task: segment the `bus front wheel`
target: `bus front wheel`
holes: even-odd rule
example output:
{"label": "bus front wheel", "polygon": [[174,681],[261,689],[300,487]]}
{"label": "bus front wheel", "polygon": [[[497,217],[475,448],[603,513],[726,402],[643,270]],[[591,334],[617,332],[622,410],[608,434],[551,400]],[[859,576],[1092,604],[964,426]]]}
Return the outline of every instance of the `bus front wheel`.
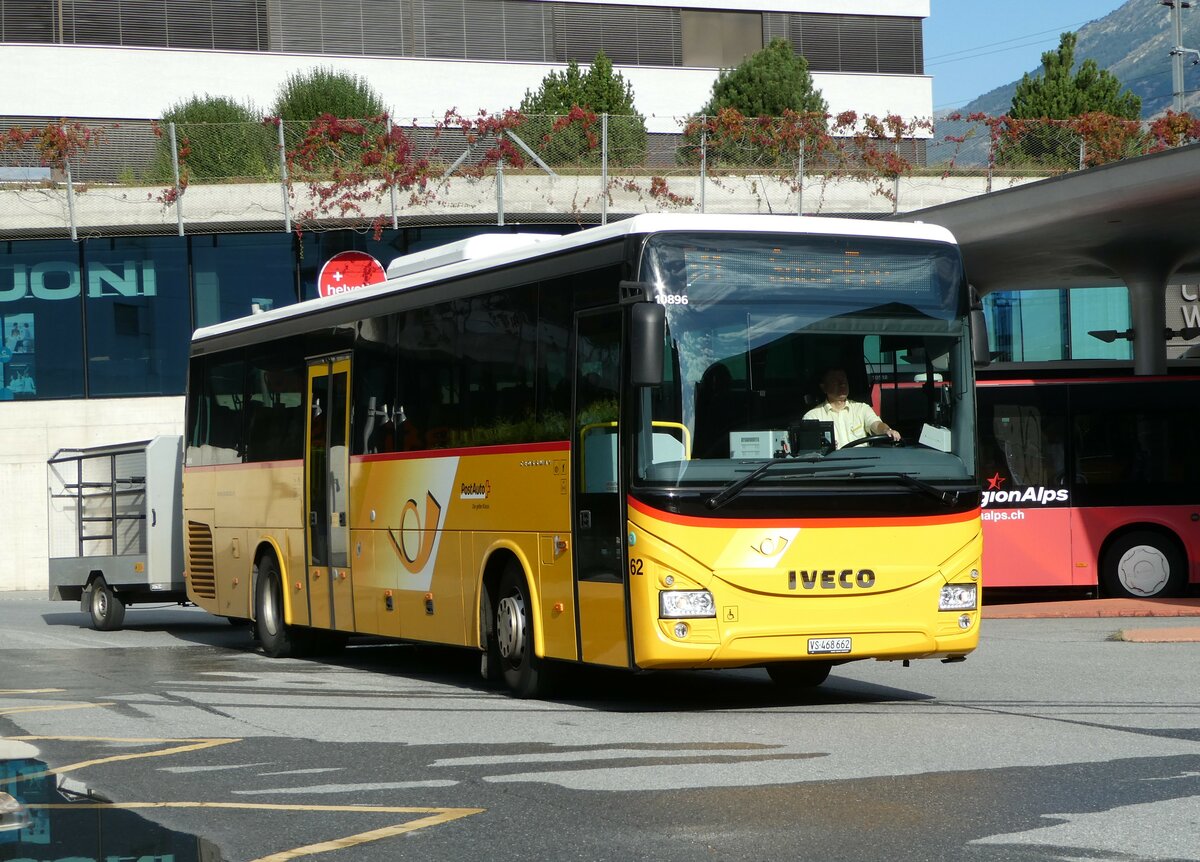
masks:
{"label": "bus front wheel", "polygon": [[535,697],[541,689],[541,663],[534,652],[531,602],[524,576],[518,567],[510,565],[505,571],[501,579],[494,610],[495,620],[493,631],[500,671],[505,683],[514,695],[524,698]]}
{"label": "bus front wheel", "polygon": [[284,608],[281,579],[276,561],[272,555],[268,554],[259,562],[255,593],[255,631],[265,653],[272,657],[286,657],[292,655],[295,650],[293,635],[284,621]]}
{"label": "bus front wheel", "polygon": [[766,666],[767,673],[775,684],[783,689],[793,691],[814,688],[824,683],[829,676],[833,663],[828,661],[796,661],[770,664]]}
{"label": "bus front wheel", "polygon": [[1101,565],[1101,583],[1108,596],[1127,598],[1158,598],[1182,595],[1188,581],[1186,560],[1176,544],[1164,535],[1150,530],[1140,530],[1125,534],[1116,539],[1104,553]]}

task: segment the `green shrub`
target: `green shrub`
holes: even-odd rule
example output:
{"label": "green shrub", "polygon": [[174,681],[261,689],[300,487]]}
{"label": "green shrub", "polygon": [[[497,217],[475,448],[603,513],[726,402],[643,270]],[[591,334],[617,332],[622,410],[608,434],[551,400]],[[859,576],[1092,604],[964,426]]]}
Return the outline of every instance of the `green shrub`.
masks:
{"label": "green shrub", "polygon": [[171,181],[173,174],[168,124],[175,123],[180,172],[190,180],[261,178],[271,176],[276,162],[276,150],[272,130],[264,126],[261,115],[251,106],[242,104],[228,98],[206,95],[184,100],[169,108],[163,115],[158,150],[150,173],[153,179]]}
{"label": "green shrub", "polygon": [[[281,86],[270,113],[284,123],[285,145],[292,156],[292,170],[317,178],[328,176],[335,165],[355,166],[361,160],[368,141],[382,137],[386,132],[386,122],[381,119],[387,112],[382,96],[363,77],[325,67],[317,67],[290,75]],[[346,124],[327,122],[329,118],[366,121],[358,132],[350,131]]]}
{"label": "green shrub", "polygon": [[317,67],[307,72],[298,72],[289,76],[279,90],[270,114],[286,122],[315,120],[323,114],[330,114],[336,117],[362,119],[381,116],[387,112],[381,96],[363,77],[323,67]]}

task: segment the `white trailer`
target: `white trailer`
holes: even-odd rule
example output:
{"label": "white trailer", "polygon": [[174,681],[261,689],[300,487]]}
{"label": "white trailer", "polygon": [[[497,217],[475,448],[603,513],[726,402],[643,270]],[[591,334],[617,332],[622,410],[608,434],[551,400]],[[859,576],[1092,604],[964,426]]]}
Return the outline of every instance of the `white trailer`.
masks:
{"label": "white trailer", "polygon": [[82,449],[61,449],[48,460],[49,502],[49,592],[51,600],[78,600],[97,630],[116,630],[122,626],[126,606],[141,603],[186,603],[181,514],[181,436],[160,436],[147,441]]}

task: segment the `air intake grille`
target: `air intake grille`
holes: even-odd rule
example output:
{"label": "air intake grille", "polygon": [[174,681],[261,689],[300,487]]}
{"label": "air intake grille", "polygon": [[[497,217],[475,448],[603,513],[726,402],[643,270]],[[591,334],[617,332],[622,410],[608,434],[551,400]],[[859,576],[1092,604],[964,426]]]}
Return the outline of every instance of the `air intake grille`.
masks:
{"label": "air intake grille", "polygon": [[187,549],[190,590],[196,597],[212,599],[216,599],[216,591],[213,541],[211,528],[205,524],[193,521],[187,521]]}

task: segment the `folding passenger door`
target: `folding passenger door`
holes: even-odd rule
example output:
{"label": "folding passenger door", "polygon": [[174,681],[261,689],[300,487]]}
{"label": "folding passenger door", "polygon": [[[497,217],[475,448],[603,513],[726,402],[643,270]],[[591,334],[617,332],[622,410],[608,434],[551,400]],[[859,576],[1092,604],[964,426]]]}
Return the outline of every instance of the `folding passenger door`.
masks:
{"label": "folding passenger door", "polygon": [[578,313],[576,317],[575,358],[575,411],[573,438],[575,581],[581,658],[586,661],[626,668],[631,663],[627,617],[628,602],[624,548],[625,507],[621,479],[619,417],[620,400],[622,311],[616,308]]}
{"label": "folding passenger door", "polygon": [[308,370],[308,393],[305,459],[305,496],[307,559],[307,589],[312,626],[350,631],[354,628],[352,585],[349,550],[349,409],[351,361],[347,354],[309,361]]}

